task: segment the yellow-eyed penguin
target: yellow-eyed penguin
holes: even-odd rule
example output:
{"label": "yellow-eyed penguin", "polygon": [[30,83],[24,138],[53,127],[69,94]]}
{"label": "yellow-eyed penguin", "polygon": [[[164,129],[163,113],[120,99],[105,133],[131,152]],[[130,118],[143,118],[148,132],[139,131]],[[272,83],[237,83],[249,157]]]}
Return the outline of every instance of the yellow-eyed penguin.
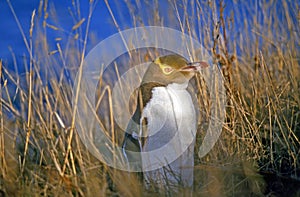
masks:
{"label": "yellow-eyed penguin", "polygon": [[[175,54],[159,57],[152,62],[149,66],[143,77],[138,97],[136,110],[127,126],[125,135],[122,147],[123,153],[129,165],[135,165],[136,169],[143,171],[144,181],[147,187],[153,186],[164,189],[176,189],[177,186],[189,187],[193,186],[194,148],[197,122],[195,108],[190,94],[187,89],[189,81],[195,74],[195,72],[209,65],[205,61],[193,62],[189,62],[182,56]],[[142,154],[135,154],[140,152]]]}

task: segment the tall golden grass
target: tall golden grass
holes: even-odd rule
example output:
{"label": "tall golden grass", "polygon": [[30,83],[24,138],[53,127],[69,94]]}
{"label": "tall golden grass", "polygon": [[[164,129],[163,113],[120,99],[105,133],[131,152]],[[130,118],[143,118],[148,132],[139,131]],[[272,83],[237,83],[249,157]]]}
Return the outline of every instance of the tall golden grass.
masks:
{"label": "tall golden grass", "polygon": [[[226,118],[221,136],[213,149],[204,158],[200,158],[195,154],[195,172],[193,196],[255,196],[300,195],[299,153],[300,143],[300,68],[299,61],[300,47],[299,31],[300,11],[299,4],[289,1],[272,1],[264,2],[256,1],[256,6],[247,6],[248,2],[233,2],[233,8],[226,7],[223,1],[165,1],[163,7],[158,0],[141,2],[127,2],[127,6],[132,18],[133,24],[137,26],[148,25],[166,26],[175,28],[194,37],[211,52],[216,63],[220,63],[225,81],[227,97]],[[74,126],[74,109],[71,104],[72,96],[72,82],[87,52],[86,47],[88,41],[93,42],[92,33],[80,26],[84,23],[89,24],[92,17],[94,2],[90,1],[90,15],[80,19],[79,3],[74,3],[74,26],[69,30],[62,29],[51,22],[56,20],[55,10],[45,1],[41,1],[39,8],[32,15],[29,38],[23,37],[28,48],[29,66],[26,61],[11,66],[0,60],[1,93],[0,114],[1,131],[0,136],[0,190],[3,195],[10,196],[151,196],[160,194],[143,189],[142,184],[135,175],[113,169],[101,163],[91,155],[81,142]],[[115,141],[120,144],[122,136],[110,118],[112,111],[110,107],[101,109],[101,122],[108,133],[116,133]],[[196,79],[199,88],[198,101],[208,118],[209,112],[204,83],[199,75]],[[203,119],[199,124],[196,148],[200,146],[208,121]],[[117,11],[105,0],[105,4],[113,19],[113,24],[119,31],[122,21],[116,21]],[[99,102],[110,103],[111,86],[101,83],[101,78],[98,86],[107,85],[103,96]],[[9,70],[9,66],[29,68],[24,76]],[[57,32],[55,49],[50,45],[54,42],[47,37],[47,31]],[[71,33],[68,38],[59,37],[63,30]],[[243,27],[244,32],[237,32],[236,24]],[[122,65],[115,65],[115,72],[121,69]],[[225,15],[227,9],[233,10],[229,16]],[[182,190],[182,195],[188,195],[189,191]],[[133,56],[130,62],[143,60],[135,60]],[[150,53],[154,57],[160,54]]]}

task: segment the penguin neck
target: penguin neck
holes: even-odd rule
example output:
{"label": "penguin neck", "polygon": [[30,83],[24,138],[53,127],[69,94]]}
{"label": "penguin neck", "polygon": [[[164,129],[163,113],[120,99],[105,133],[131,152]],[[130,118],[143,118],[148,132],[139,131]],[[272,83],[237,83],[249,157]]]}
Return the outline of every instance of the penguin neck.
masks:
{"label": "penguin neck", "polygon": [[187,81],[183,83],[171,83],[167,85],[167,88],[169,88],[177,90],[183,90],[187,88],[188,86],[188,81]]}

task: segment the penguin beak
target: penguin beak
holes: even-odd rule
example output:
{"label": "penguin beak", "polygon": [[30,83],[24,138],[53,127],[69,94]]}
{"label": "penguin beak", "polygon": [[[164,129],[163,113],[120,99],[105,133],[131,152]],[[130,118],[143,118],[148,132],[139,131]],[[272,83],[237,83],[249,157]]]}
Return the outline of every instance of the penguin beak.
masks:
{"label": "penguin beak", "polygon": [[181,71],[188,72],[192,72],[199,71],[204,68],[208,67],[209,65],[208,63],[203,61],[198,61],[200,62],[193,62],[189,63],[184,67],[179,70]]}

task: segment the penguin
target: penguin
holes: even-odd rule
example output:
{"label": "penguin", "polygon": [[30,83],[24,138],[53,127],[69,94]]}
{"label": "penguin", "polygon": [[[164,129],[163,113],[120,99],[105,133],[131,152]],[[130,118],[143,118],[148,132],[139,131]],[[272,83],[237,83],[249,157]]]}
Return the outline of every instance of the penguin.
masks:
{"label": "penguin", "polygon": [[135,111],[127,126],[122,146],[122,152],[128,164],[143,172],[143,178],[146,188],[153,186],[156,188],[168,190],[176,190],[179,186],[186,187],[193,187],[194,148],[197,126],[197,120],[194,105],[190,94],[187,90],[190,79],[194,76],[196,72],[208,66],[206,61],[190,62],[182,56],[175,54],[170,55],[162,56],[155,59],[149,66],[144,75],[139,89],[139,93],[137,99],[137,106]]}

